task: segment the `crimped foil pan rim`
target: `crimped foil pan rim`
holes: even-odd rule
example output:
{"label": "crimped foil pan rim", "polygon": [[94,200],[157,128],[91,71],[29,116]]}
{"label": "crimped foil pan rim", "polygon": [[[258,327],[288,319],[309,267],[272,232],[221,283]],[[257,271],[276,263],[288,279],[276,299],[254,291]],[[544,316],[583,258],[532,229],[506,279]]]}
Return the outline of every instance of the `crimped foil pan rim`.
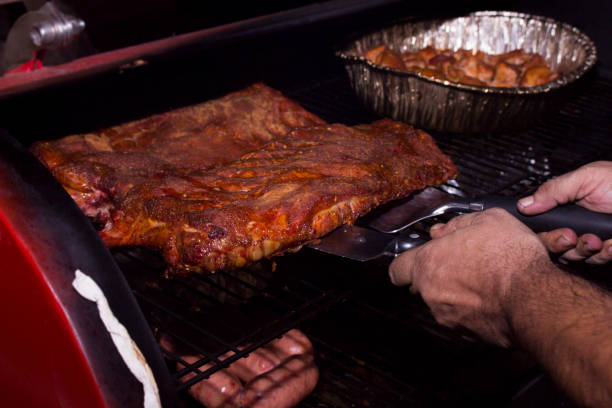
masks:
{"label": "crimped foil pan rim", "polygon": [[575,69],[550,82],[541,85],[530,87],[517,87],[509,88],[471,85],[434,78],[412,71],[403,71],[378,65],[373,63],[362,56],[349,55],[345,52],[347,45],[359,38],[363,38],[377,30],[372,30],[367,33],[358,36],[336,48],[335,55],[347,64],[365,65],[376,71],[389,73],[402,77],[413,77],[430,83],[460,90],[488,94],[520,95],[533,94],[543,94],[563,87],[579,79],[592,69],[597,61],[597,50],[592,40],[585,34],[577,28],[569,24],[557,21],[551,18],[512,11],[481,11],[453,18],[422,20],[411,19],[402,21],[396,21],[386,26],[387,28],[402,24],[414,24],[424,22],[449,21],[464,17],[496,17],[519,18],[537,20],[543,23],[555,24],[575,34],[581,41],[586,52],[585,60]]}

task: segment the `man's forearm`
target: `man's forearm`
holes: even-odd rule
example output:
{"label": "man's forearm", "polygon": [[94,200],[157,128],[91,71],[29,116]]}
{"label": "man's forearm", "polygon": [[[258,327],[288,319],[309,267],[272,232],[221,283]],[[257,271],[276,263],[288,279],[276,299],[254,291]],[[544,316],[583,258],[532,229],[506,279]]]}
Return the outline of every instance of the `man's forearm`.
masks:
{"label": "man's forearm", "polygon": [[533,354],[559,385],[564,390],[582,406],[612,407],[612,296],[607,292],[581,278],[568,274],[545,260],[533,265],[530,273],[518,277],[513,281],[508,311],[510,322],[516,341]]}

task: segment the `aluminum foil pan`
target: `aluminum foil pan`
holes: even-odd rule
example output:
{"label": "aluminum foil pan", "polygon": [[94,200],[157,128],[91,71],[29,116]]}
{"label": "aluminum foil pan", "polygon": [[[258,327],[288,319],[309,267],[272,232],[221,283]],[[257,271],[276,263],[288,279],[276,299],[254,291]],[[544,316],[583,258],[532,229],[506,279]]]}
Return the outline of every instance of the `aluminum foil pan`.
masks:
{"label": "aluminum foil pan", "polygon": [[[571,96],[570,87],[595,65],[597,58],[596,47],[588,37],[576,28],[549,18],[505,11],[483,11],[452,19],[402,22],[353,38],[336,49],[336,56],[343,60],[353,89],[367,108],[380,115],[409,123],[421,128],[450,132],[481,132],[514,130],[530,126],[548,113],[556,109]],[[462,49],[478,50],[491,54],[498,54],[518,49],[542,55],[552,70],[560,74],[556,80],[538,86],[509,88],[467,85],[428,77],[416,72],[402,71],[378,66],[363,58],[364,52],[383,43],[398,52],[416,51],[427,46],[444,49]]]}

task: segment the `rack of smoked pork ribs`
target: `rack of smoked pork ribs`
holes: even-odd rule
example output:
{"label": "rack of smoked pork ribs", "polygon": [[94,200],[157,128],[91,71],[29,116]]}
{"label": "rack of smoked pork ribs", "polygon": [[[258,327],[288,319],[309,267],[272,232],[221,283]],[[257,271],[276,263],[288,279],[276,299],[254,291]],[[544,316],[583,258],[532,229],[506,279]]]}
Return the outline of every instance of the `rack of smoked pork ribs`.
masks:
{"label": "rack of smoked pork ribs", "polygon": [[166,273],[200,273],[239,268],[262,259],[297,250],[344,224],[350,224],[380,204],[410,195],[413,191],[444,182],[457,176],[457,167],[439,149],[431,136],[404,123],[386,119],[350,127],[342,124],[329,124],[277,91],[262,83],[257,83],[219,98],[85,134],[72,135],[56,140],[35,142],[29,149],[59,181],[87,216],[100,226],[99,233],[106,246],[142,246],[160,250],[167,265]]}

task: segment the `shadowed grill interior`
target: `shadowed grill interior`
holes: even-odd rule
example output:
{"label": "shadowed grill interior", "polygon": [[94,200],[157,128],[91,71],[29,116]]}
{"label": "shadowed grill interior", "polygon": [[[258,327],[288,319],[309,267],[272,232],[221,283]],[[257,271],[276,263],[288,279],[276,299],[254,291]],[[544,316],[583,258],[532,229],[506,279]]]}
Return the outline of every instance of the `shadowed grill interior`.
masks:
{"label": "shadowed grill interior", "polygon": [[[294,327],[299,327],[312,340],[321,374],[317,388],[300,406],[307,407],[398,406],[451,406],[468,403],[478,406],[508,404],[521,385],[538,371],[529,358],[514,350],[499,350],[474,341],[464,334],[437,325],[420,299],[409,294],[406,288],[392,288],[387,278],[388,259],[358,263],[319,253],[309,248],[235,272],[162,278],[164,263],[158,255],[140,248],[114,249],[114,255],[125,275],[155,334],[170,336],[179,347],[204,356],[198,362],[176,372],[177,354],[162,348],[179,390],[185,389]],[[432,133],[441,149],[452,157],[460,171],[459,178],[440,187],[453,193],[469,196],[491,193],[518,196],[525,194],[547,179],[594,160],[611,158],[612,82],[601,78],[587,78],[571,101],[559,113],[525,132],[476,135]],[[360,105],[343,75],[338,74],[280,91],[327,121],[352,125],[378,119]],[[417,224],[415,229],[425,231],[434,220]],[[186,380],[188,372],[196,375]]]}

